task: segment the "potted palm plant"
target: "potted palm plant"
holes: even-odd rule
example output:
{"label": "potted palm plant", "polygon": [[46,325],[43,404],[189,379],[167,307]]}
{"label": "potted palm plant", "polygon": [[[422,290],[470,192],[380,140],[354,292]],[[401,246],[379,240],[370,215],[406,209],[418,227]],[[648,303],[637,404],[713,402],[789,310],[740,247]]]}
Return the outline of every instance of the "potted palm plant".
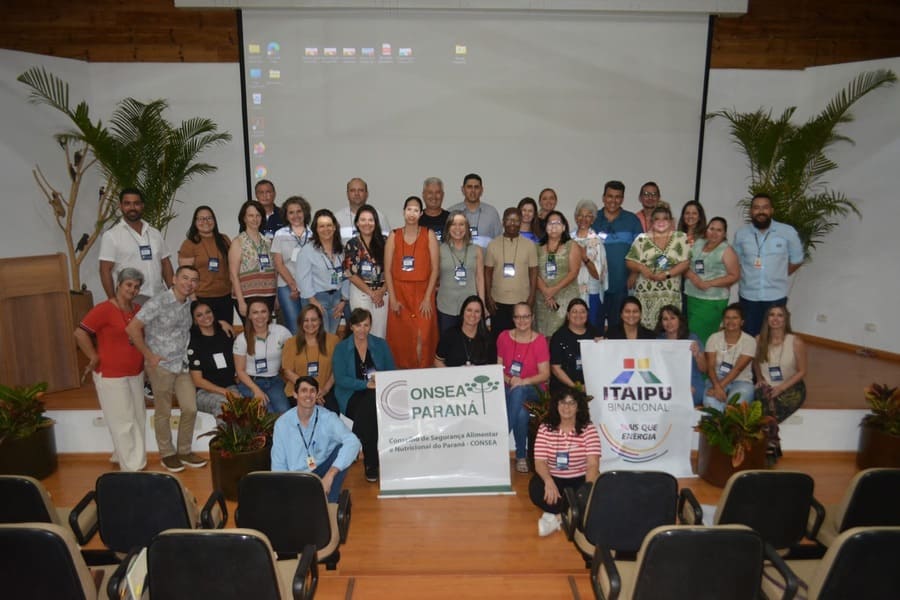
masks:
{"label": "potted palm plant", "polygon": [[864,416],[860,424],[860,433],[857,460],[857,464],[860,469],[875,467],[887,467],[900,468],[900,390],[896,387],[890,387],[885,384],[873,384],[865,388],[865,398],[870,407],[871,412]]}
{"label": "potted palm plant", "polygon": [[57,470],[57,458],[53,420],[45,416],[45,406],[41,399],[48,386],[43,382],[27,387],[10,387],[0,384],[0,473],[26,475],[42,480]]}
{"label": "potted palm plant", "polygon": [[697,473],[703,480],[722,488],[732,474],[740,470],[765,468],[767,466],[766,451],[767,444],[765,428],[776,423],[775,417],[764,415],[762,403],[758,401],[747,403],[739,401],[740,396],[736,393],[727,401],[723,411],[713,407],[704,407],[700,410],[704,415],[693,429],[700,432]]}
{"label": "potted palm plant", "polygon": [[254,471],[269,470],[271,466],[271,459],[270,455],[274,428],[278,415],[268,413],[261,399],[228,394],[215,429],[200,436],[211,436],[209,447],[213,489],[221,491],[227,499],[237,500],[239,480],[246,474]]}

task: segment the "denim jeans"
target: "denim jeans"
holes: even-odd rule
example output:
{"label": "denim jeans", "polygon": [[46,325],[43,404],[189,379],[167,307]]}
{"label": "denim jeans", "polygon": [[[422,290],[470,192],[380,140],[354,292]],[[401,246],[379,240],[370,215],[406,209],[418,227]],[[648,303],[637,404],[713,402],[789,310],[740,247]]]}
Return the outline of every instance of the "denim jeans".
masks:
{"label": "denim jeans", "polygon": [[300,298],[295,299],[291,298],[290,286],[278,286],[277,291],[278,301],[285,327],[286,326],[295,336],[298,330],[297,319],[302,306]]}
{"label": "denim jeans", "polygon": [[588,299],[589,312],[588,316],[590,324],[594,326],[599,332],[605,331],[603,304],[600,294],[589,294]]}
{"label": "denim jeans", "polygon": [[[740,396],[739,401],[743,403],[748,403],[754,401],[755,389],[752,383],[744,381],[734,381],[725,387],[726,394],[726,398],[729,398],[736,393]],[[709,380],[706,385],[706,393],[703,399],[703,405],[715,408],[723,411],[726,404],[708,394],[712,386]]]}
{"label": "denim jeans", "polygon": [[[347,469],[339,470],[334,477],[328,496],[328,503],[336,503],[338,502],[343,482],[347,473]],[[343,445],[338,445],[324,462],[316,467],[313,472],[321,478],[325,476],[332,465]]]}
{"label": "denim jeans", "polygon": [[739,303],[743,312],[744,322],[743,331],[754,337],[759,335],[767,310],[773,306],[786,306],[787,302],[787,297],[782,298],[770,301],[753,301],[745,299],[741,297]]}
{"label": "denim jeans", "polygon": [[508,428],[512,430],[515,442],[515,448],[516,458],[525,458],[527,441],[529,413],[524,404],[529,401],[535,401],[539,398],[536,388],[531,385],[521,385],[514,388],[505,387],[508,422]]}
{"label": "denim jeans", "polygon": [[[269,400],[267,407],[268,413],[281,414],[290,409],[290,404],[284,390],[285,384],[283,380],[279,376],[267,377],[258,376],[253,378],[257,386],[268,396]],[[239,383],[238,388],[241,394],[246,397],[253,396],[253,392],[244,383]]]}

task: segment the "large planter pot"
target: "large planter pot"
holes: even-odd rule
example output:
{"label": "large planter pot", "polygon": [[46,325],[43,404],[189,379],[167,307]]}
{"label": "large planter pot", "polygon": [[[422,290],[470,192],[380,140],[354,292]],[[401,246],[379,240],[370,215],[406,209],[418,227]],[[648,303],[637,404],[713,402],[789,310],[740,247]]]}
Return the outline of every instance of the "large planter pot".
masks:
{"label": "large planter pot", "polygon": [[255,471],[266,471],[271,469],[271,448],[266,447],[258,450],[223,457],[218,451],[210,448],[210,458],[213,486],[214,490],[220,490],[227,499],[235,501],[238,499],[238,485],[241,478],[248,473]]}
{"label": "large planter pot", "polygon": [[54,429],[54,424],[38,429],[30,436],[18,439],[7,439],[0,446],[0,474],[9,474],[26,475],[39,479],[44,479],[57,470],[57,456]]}
{"label": "large planter pot", "polygon": [[724,487],[727,481],[734,473],[743,470],[767,468],[766,455],[767,442],[765,439],[757,441],[746,454],[743,463],[737,467],[732,466],[732,457],[724,453],[716,447],[708,444],[705,436],[701,434],[699,438],[698,457],[698,467],[697,472],[699,477],[717,487]]}
{"label": "large planter pot", "polygon": [[876,467],[883,467],[900,468],[900,436],[891,435],[879,429],[861,424],[857,457],[857,466],[861,469]]}

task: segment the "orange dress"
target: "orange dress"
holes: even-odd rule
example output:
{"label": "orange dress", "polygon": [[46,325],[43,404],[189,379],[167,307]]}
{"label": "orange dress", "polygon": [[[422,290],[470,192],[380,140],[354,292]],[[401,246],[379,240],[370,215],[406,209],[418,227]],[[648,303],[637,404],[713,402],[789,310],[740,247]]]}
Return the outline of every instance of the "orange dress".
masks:
{"label": "orange dress", "polygon": [[[419,310],[433,269],[439,266],[431,264],[428,242],[428,229],[422,227],[413,245],[404,241],[403,228],[395,229],[395,248],[390,266],[395,298],[402,306],[399,315],[389,309],[388,314],[386,338],[398,369],[433,367],[438,338],[437,315],[434,294],[429,300],[431,307],[431,317],[423,317]],[[404,259],[412,257],[412,268],[407,264],[404,269]]]}

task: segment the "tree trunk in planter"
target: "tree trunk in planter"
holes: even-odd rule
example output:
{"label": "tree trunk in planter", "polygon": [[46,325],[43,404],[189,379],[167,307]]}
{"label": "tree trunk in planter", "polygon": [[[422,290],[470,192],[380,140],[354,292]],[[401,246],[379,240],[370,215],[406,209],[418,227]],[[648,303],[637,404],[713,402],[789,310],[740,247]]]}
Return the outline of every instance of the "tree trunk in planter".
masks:
{"label": "tree trunk in planter", "polygon": [[900,436],[893,436],[879,429],[865,425],[860,425],[860,432],[857,459],[857,466],[861,469],[876,467],[900,468]]}
{"label": "tree trunk in planter", "polygon": [[705,437],[702,433],[699,437],[698,458],[698,466],[697,473],[700,478],[718,487],[723,487],[732,474],[741,470],[762,469],[767,467],[766,458],[767,439],[763,439],[755,442],[751,447],[750,451],[746,453],[743,463],[737,467],[732,467],[732,457],[726,454],[716,447],[709,445]]}
{"label": "tree trunk in planter", "polygon": [[[77,328],[81,321],[94,306],[93,296],[91,291],[86,289],[81,291],[70,290],[70,303],[72,314],[73,324]],[[89,361],[80,348],[77,352],[78,368],[79,372],[83,372]]]}
{"label": "tree trunk in planter", "polygon": [[33,435],[23,438],[5,440],[0,446],[0,473],[5,474],[27,475],[39,479],[44,479],[57,470],[57,457],[54,428],[54,423],[49,426],[37,429]]}
{"label": "tree trunk in planter", "polygon": [[241,478],[248,473],[256,471],[268,471],[271,467],[271,448],[267,446],[264,448],[248,452],[236,454],[224,457],[216,450],[210,448],[210,458],[213,489],[222,491],[226,499],[236,501],[238,497],[238,485]]}

